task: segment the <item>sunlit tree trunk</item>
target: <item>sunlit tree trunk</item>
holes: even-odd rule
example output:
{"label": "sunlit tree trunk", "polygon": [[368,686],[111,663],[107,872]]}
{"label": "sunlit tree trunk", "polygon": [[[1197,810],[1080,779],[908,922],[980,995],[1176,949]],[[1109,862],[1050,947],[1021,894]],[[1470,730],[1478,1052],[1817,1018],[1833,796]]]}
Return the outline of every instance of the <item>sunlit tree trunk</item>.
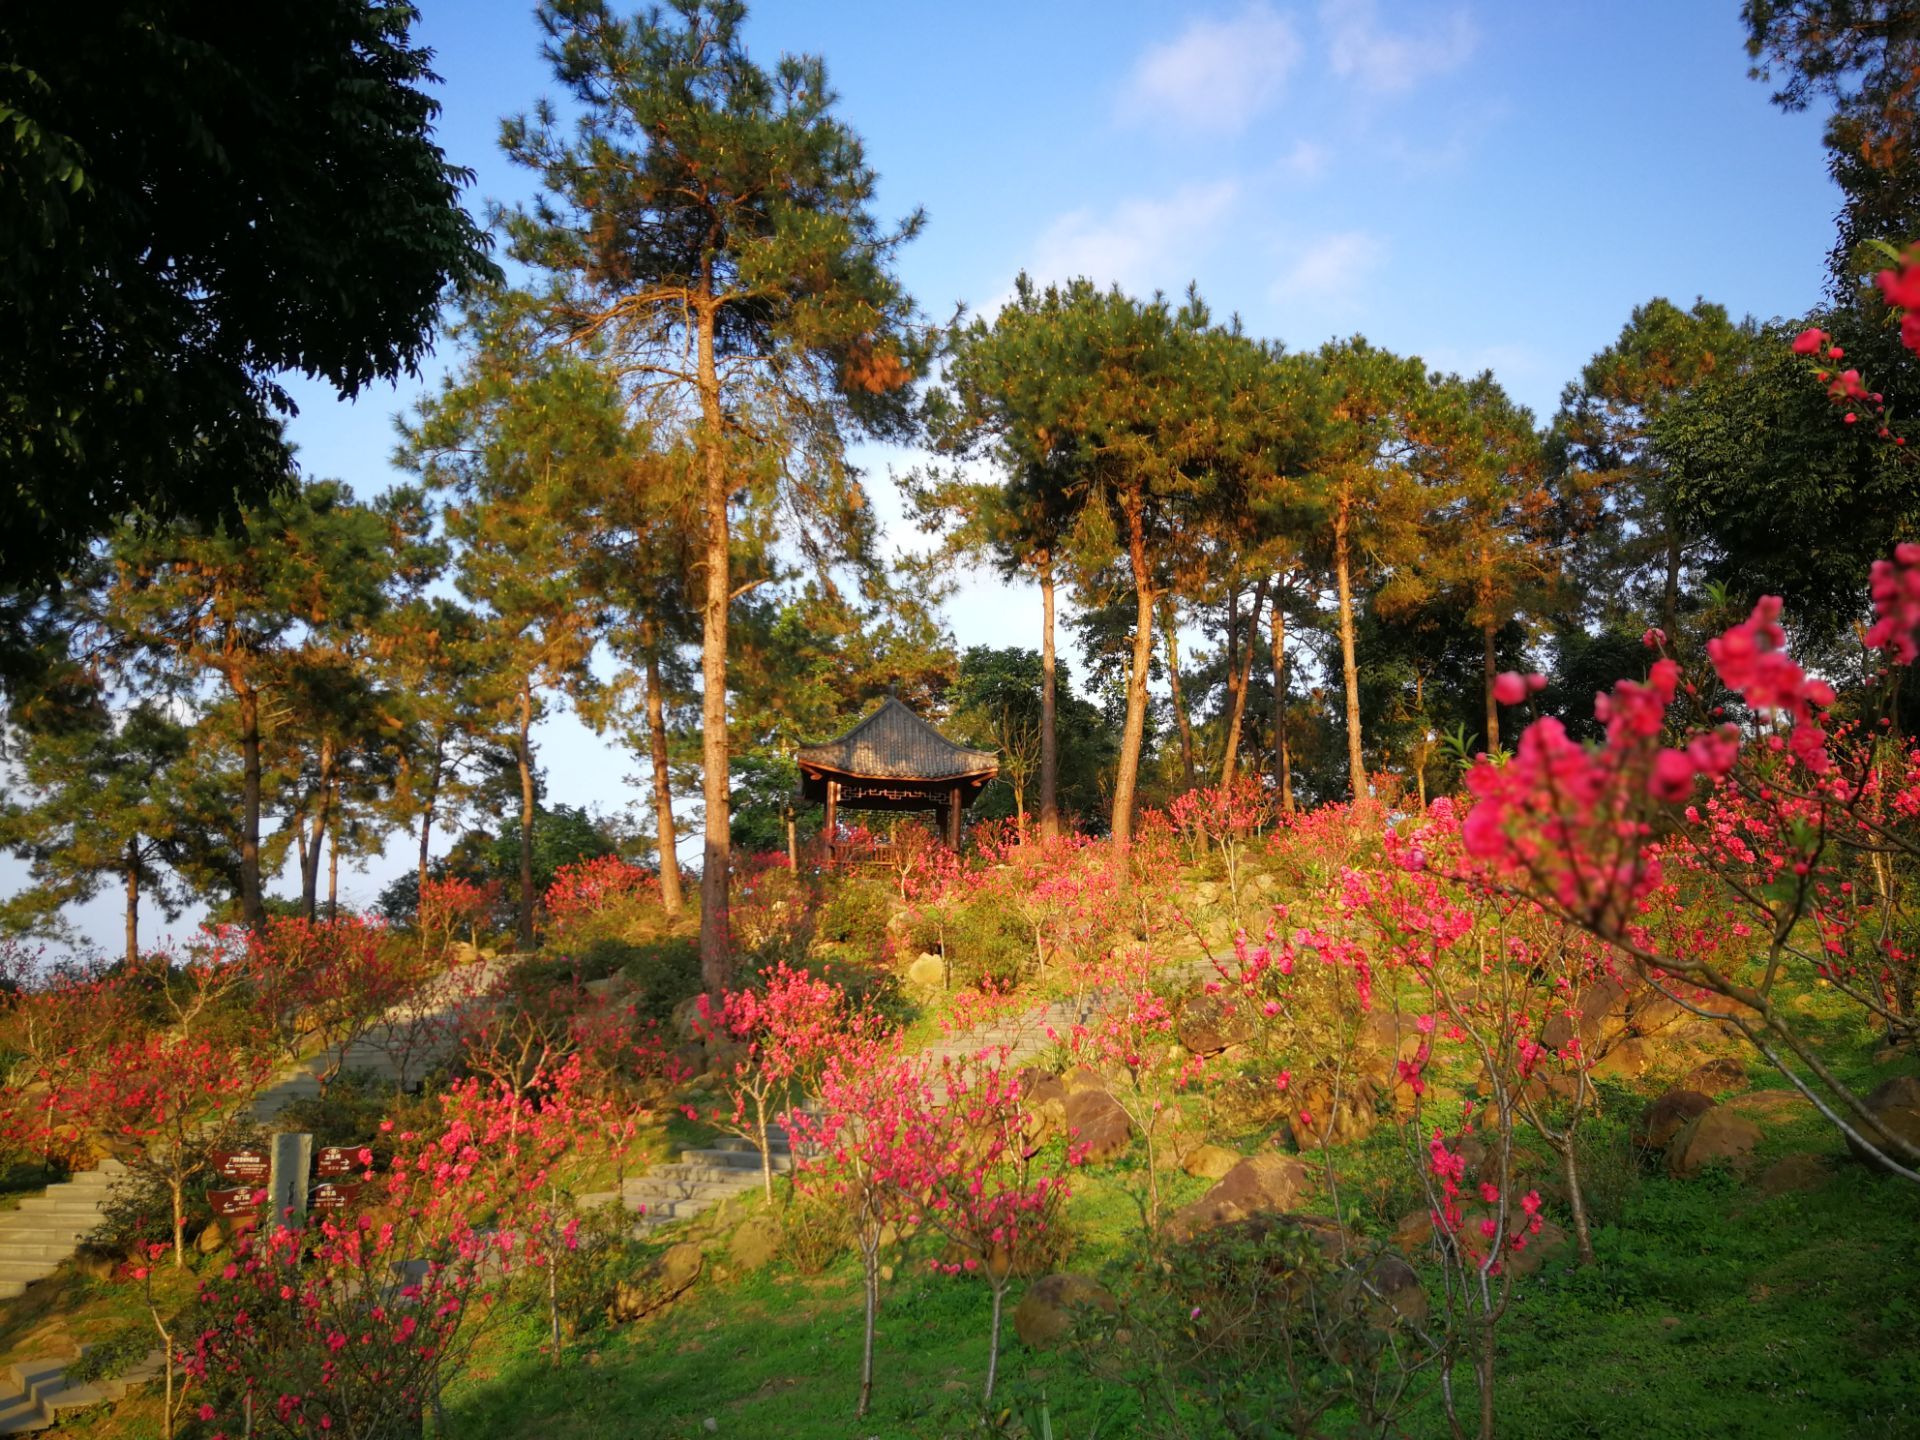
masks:
{"label": "sunlit tree trunk", "polygon": [[519,883],[520,897],[517,937],[518,946],[524,952],[533,950],[535,936],[533,853],[536,803],[533,760],[530,739],[533,707],[531,685],[523,682],[520,692],[516,750],[521,793],[521,813],[519,859]]}
{"label": "sunlit tree trunk", "polygon": [[1230,677],[1231,690],[1229,723],[1221,770],[1221,785],[1230,787],[1236,779],[1238,750],[1240,745],[1262,609],[1266,599],[1269,581],[1264,576],[1256,586],[1246,632],[1247,640],[1243,654],[1236,655],[1236,665]]}
{"label": "sunlit tree trunk", "polygon": [[1276,589],[1272,618],[1272,655],[1274,755],[1275,777],[1284,813],[1292,813],[1295,807],[1292,787],[1289,736],[1286,715],[1288,680],[1286,662],[1286,623],[1285,608],[1281,593]]}
{"label": "sunlit tree trunk", "polygon": [[702,409],[705,494],[705,585],[702,640],[702,730],[704,830],[700,933],[702,979],[708,993],[717,1000],[731,981],[732,966],[729,907],[731,857],[727,677],[730,594],[729,488],[720,384],[715,357],[716,306],[711,297],[711,276],[705,276],[705,296],[696,312],[697,384]]}
{"label": "sunlit tree trunk", "polygon": [[1126,715],[1115,781],[1111,830],[1115,848],[1123,852],[1130,848],[1146,712],[1148,671],[1153,643],[1155,596],[1146,556],[1145,527],[1140,498],[1136,493],[1126,500],[1129,552],[1136,592],[1137,608],[1132,662],[1128,678]]}
{"label": "sunlit tree trunk", "polygon": [[1184,700],[1179,656],[1177,608],[1170,597],[1160,606],[1164,631],[1172,707],[1178,729],[1185,786],[1191,791],[1198,783],[1191,721]]}
{"label": "sunlit tree trunk", "polygon": [[138,837],[128,840],[125,862],[124,878],[125,884],[125,959],[129,972],[138,965],[139,957],[138,907],[140,894]]}
{"label": "sunlit tree trunk", "polygon": [[1059,833],[1057,712],[1055,634],[1055,576],[1051,552],[1042,552],[1039,563],[1043,608],[1040,765],[1039,788],[1040,832],[1043,838],[1051,839]]}
{"label": "sunlit tree trunk", "polygon": [[1350,495],[1344,486],[1335,514],[1334,551],[1338,607],[1338,619],[1342,656],[1348,749],[1353,794],[1356,802],[1364,802],[1370,793],[1364,760],[1350,571]]}
{"label": "sunlit tree trunk", "polygon": [[645,678],[647,689],[647,711],[659,851],[659,870],[663,908],[669,917],[678,917],[684,904],[677,855],[677,832],[673,814],[667,737],[657,658],[649,651],[645,664]]}
{"label": "sunlit tree trunk", "polygon": [[260,868],[261,763],[258,694],[248,683],[236,685],[241,726],[241,746],[243,762],[241,853],[240,862],[243,922],[251,929],[260,929],[265,919]]}

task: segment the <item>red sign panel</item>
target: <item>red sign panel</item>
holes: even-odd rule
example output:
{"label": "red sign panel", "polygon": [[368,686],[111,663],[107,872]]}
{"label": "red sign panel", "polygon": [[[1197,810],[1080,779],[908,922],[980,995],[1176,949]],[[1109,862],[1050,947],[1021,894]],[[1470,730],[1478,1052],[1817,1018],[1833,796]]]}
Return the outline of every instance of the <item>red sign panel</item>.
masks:
{"label": "red sign panel", "polygon": [[271,1163],[268,1154],[261,1150],[247,1148],[229,1151],[216,1151],[212,1158],[215,1173],[225,1179],[249,1185],[266,1186],[270,1175]]}
{"label": "red sign panel", "polygon": [[259,1192],[256,1187],[249,1185],[236,1188],[209,1190],[207,1197],[214,1215],[220,1218],[231,1218],[239,1216],[252,1216],[255,1209],[255,1197]]}
{"label": "red sign panel", "polygon": [[362,1187],[360,1182],[345,1180],[330,1180],[316,1185],[310,1192],[308,1206],[310,1212],[319,1213],[344,1211],[357,1202],[359,1192]]}
{"label": "red sign panel", "polygon": [[323,1179],[353,1175],[363,1172],[366,1167],[363,1157],[370,1157],[369,1148],[363,1145],[322,1147],[316,1151],[314,1170],[316,1177]]}

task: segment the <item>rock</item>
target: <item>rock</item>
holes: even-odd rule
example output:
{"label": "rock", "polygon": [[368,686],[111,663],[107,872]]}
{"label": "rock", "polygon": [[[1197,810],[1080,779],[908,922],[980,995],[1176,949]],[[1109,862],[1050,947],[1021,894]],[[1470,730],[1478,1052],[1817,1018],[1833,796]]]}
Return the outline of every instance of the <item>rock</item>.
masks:
{"label": "rock", "polygon": [[1911,1045],[1895,1043],[1880,1046],[1873,1052],[1872,1063],[1877,1066],[1891,1064],[1899,1061],[1912,1059],[1915,1054]]}
{"label": "rock", "polygon": [[1201,881],[1192,883],[1188,888],[1188,893],[1195,903],[1205,906],[1213,905],[1220,897],[1222,888],[1217,882]]}
{"label": "rock", "polygon": [[87,1278],[100,1281],[110,1280],[125,1258],[121,1253],[83,1243],[75,1252],[70,1263],[77,1273]]}
{"label": "rock", "polygon": [[1541,1032],[1541,1042],[1554,1051],[1563,1050],[1577,1032],[1588,1054],[1597,1052],[1604,1038],[1619,1031],[1624,1026],[1627,993],[1620,983],[1610,978],[1603,978],[1583,992],[1569,1014],[1564,1010],[1551,1017]]}
{"label": "rock", "polygon": [[1337,1089],[1326,1079],[1315,1077],[1295,1084],[1290,1096],[1292,1105],[1284,1121],[1292,1144],[1297,1150],[1306,1151],[1352,1143],[1365,1138],[1379,1122],[1374,1084],[1360,1075],[1348,1075]]}
{"label": "rock", "polygon": [[1232,1170],[1242,1159],[1237,1153],[1220,1146],[1209,1143],[1199,1146],[1188,1154],[1182,1167],[1187,1174],[1200,1178],[1219,1180]]}
{"label": "rock", "polygon": [[[1519,1279],[1538,1272],[1548,1260],[1566,1248],[1570,1237],[1561,1226],[1549,1220],[1542,1220],[1539,1231],[1525,1236],[1525,1243],[1518,1249],[1509,1249],[1506,1258],[1506,1267]],[[1510,1217],[1509,1225],[1515,1221]]]}
{"label": "rock", "polygon": [[1590,1075],[1596,1078],[1632,1079],[1642,1076],[1654,1065],[1656,1057],[1652,1043],[1646,1039],[1631,1035],[1619,1040],[1607,1049],[1591,1068]]}
{"label": "rock", "polygon": [[1797,1090],[1778,1088],[1755,1091],[1722,1101],[1723,1106],[1737,1114],[1757,1119],[1786,1121],[1811,1116],[1816,1112],[1810,1102]]}
{"label": "rock", "polygon": [[1745,1087],[1748,1083],[1748,1074],[1745,1066],[1732,1056],[1719,1056],[1695,1066],[1681,1082],[1684,1088],[1712,1095],[1722,1094],[1728,1091]]}
{"label": "rock", "polygon": [[1095,1091],[1106,1092],[1108,1088],[1106,1078],[1097,1070],[1087,1065],[1077,1065],[1060,1078],[1068,1096],[1083,1091]]}
{"label": "rock", "polygon": [[631,981],[623,974],[618,973],[586,982],[582,987],[583,991],[598,1001],[606,1002],[630,991],[632,987]]}
{"label": "rock", "polygon": [[1115,1159],[1127,1150],[1133,1134],[1132,1122],[1119,1104],[1104,1090],[1087,1089],[1070,1092],[1065,1103],[1065,1117],[1068,1134],[1074,1144],[1085,1147],[1085,1157],[1088,1163],[1104,1163]]}
{"label": "rock", "polygon": [[1397,1223],[1391,1236],[1391,1243],[1403,1253],[1410,1254],[1423,1249],[1430,1244],[1434,1231],[1433,1219],[1430,1211],[1422,1210],[1408,1214]]}
{"label": "rock", "polygon": [[1641,1037],[1651,1036],[1682,1020],[1688,1014],[1675,1000],[1657,990],[1649,988],[1629,1008],[1626,1019],[1627,1027],[1633,1035]]}
{"label": "rock", "polygon": [[721,1041],[717,1043],[710,1041],[706,1046],[706,1073],[713,1075],[723,1075],[732,1073],[737,1064],[748,1059],[752,1053],[750,1047],[744,1043],[732,1041]]}
{"label": "rock", "polygon": [[1413,1060],[1425,1038],[1416,1027],[1414,1016],[1387,1010],[1375,1010],[1370,1012],[1359,1028],[1358,1041],[1364,1051],[1393,1060]]}
{"label": "rock", "polygon": [[195,1249],[202,1255],[212,1254],[222,1248],[226,1241],[225,1232],[219,1220],[214,1218],[200,1232],[195,1242]]}
{"label": "rock", "polygon": [[1647,1109],[1633,1133],[1636,1143],[1648,1151],[1665,1150],[1679,1133],[1692,1121],[1713,1108],[1714,1102],[1710,1097],[1694,1089],[1674,1089],[1658,1097]]}
{"label": "rock", "polygon": [[1030,1285],[1014,1312],[1014,1329],[1023,1343],[1034,1349],[1049,1348],[1068,1336],[1074,1325],[1077,1311],[1096,1309],[1111,1313],[1117,1312],[1118,1304],[1112,1293],[1091,1278],[1074,1274],[1056,1273],[1041,1278]]}
{"label": "rock", "polygon": [[1426,1318],[1429,1309],[1428,1298],[1417,1272],[1398,1254],[1383,1253],[1354,1268],[1343,1291],[1343,1298],[1349,1306],[1363,1306],[1375,1327],[1388,1328],[1399,1322],[1418,1323]]}
{"label": "rock", "polygon": [[1170,1235],[1177,1240],[1255,1215],[1289,1212],[1316,1187],[1315,1171],[1296,1157],[1267,1152],[1240,1161],[1199,1199],[1175,1212],[1166,1225]]}
{"label": "rock", "polygon": [[670,1014],[670,1025],[673,1033],[680,1041],[693,1041],[701,1038],[700,1019],[700,1004],[705,997],[697,995],[682,1000],[675,1005]]}
{"label": "rock", "polygon": [[922,952],[908,967],[905,978],[907,984],[921,988],[937,990],[945,988],[947,971],[945,962],[939,955]]}
{"label": "rock", "polygon": [[671,1053],[672,1063],[682,1077],[698,1076],[706,1070],[707,1055],[705,1045],[698,1041],[689,1041],[674,1048]]}
{"label": "rock", "polygon": [[447,961],[450,968],[457,968],[479,964],[484,957],[482,952],[469,941],[454,941],[448,945],[446,952]]}
{"label": "rock", "polygon": [[1177,1028],[1178,1039],[1189,1052],[1198,1055],[1215,1055],[1232,1045],[1246,1043],[1253,1038],[1254,1030],[1243,1003],[1237,1003],[1215,994],[1201,994],[1188,1001],[1181,1013]]}
{"label": "rock", "polygon": [[1067,1125],[1066,1110],[1068,1092],[1060,1078],[1046,1071],[1028,1068],[1020,1072],[1019,1081],[1022,1108],[1029,1119],[1029,1131],[1035,1138],[1044,1139],[1064,1131]]}
{"label": "rock", "polygon": [[1829,1172],[1825,1159],[1814,1154],[1796,1153],[1781,1158],[1762,1171],[1756,1182],[1756,1188],[1762,1196],[1770,1198],[1817,1189],[1823,1184]]}
{"label": "rock", "polygon": [[1725,1104],[1711,1108],[1687,1123],[1675,1136],[1667,1148],[1666,1161],[1669,1172],[1679,1178],[1691,1177],[1709,1164],[1738,1161],[1749,1155],[1763,1137],[1760,1128]]}
{"label": "rock", "polygon": [[[1920,1077],[1901,1075],[1885,1081],[1866,1097],[1864,1103],[1883,1129],[1911,1145],[1920,1146]],[[1871,1155],[1848,1136],[1849,1150],[1859,1159],[1871,1162]],[[1895,1149],[1890,1156],[1911,1166],[1912,1162]]]}
{"label": "rock", "polygon": [[642,1276],[618,1283],[608,1310],[609,1318],[617,1322],[639,1319],[664,1307],[691,1287],[704,1265],[704,1256],[699,1246],[688,1241],[670,1246]]}
{"label": "rock", "polygon": [[754,1271],[764,1267],[777,1257],[781,1250],[782,1232],[778,1221],[770,1215],[761,1214],[752,1216],[736,1229],[729,1243],[728,1255],[732,1265],[743,1271]]}

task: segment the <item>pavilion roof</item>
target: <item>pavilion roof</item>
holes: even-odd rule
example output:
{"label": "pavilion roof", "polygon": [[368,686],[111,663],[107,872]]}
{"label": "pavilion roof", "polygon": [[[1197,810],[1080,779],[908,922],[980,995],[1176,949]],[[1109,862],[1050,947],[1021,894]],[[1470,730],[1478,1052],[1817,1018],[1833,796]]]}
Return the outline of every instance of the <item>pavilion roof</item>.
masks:
{"label": "pavilion roof", "polygon": [[961,746],[948,739],[897,699],[889,696],[879,708],[835,739],[797,749],[796,760],[801,766],[867,778],[936,780],[997,773],[1000,764],[996,753]]}

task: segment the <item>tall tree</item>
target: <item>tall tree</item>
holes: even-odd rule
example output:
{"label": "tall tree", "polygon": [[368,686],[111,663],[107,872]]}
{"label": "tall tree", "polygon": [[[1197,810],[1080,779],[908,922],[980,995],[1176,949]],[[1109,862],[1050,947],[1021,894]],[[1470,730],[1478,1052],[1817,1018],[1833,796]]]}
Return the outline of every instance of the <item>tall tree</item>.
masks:
{"label": "tall tree", "polygon": [[1665,408],[1723,366],[1739,365],[1753,346],[1753,322],[1733,323],[1724,308],[1701,300],[1685,312],[1663,298],[1636,308],[1617,340],[1587,363],[1580,380],[1565,389],[1554,427],[1565,464],[1561,478],[1568,526],[1579,539],[1577,576],[1588,599],[1588,619],[1598,621],[1622,616],[1678,634],[1682,583],[1694,540],[1672,502],[1662,457],[1647,444],[1648,430]]}
{"label": "tall tree", "polygon": [[10,538],[0,562],[0,586],[43,584],[78,558],[89,541],[131,514],[209,524],[290,484],[292,458],[278,421],[295,410],[280,377],[290,371],[326,381],[344,397],[413,369],[426,351],[444,290],[491,274],[484,236],[458,203],[470,173],[449,165],[434,141],[431,54],[411,41],[415,9],[401,0],[328,0],[237,8],[204,0],[126,0],[77,23],[57,6],[11,5],[0,29],[0,415],[0,523]]}
{"label": "tall tree", "polygon": [[628,423],[625,404],[605,369],[589,357],[526,347],[514,296],[469,317],[478,340],[464,369],[450,376],[403,429],[400,459],[434,488],[453,492],[444,523],[455,546],[455,583],[480,622],[466,666],[474,678],[474,697],[515,759],[520,799],[518,944],[532,948],[537,903],[534,860],[538,786],[532,732],[554,697],[591,686],[587,665],[601,616],[582,601],[589,535],[581,520],[630,473],[638,440]]}
{"label": "tall tree", "polygon": [[270,702],[293,693],[302,665],[311,665],[329,649],[328,634],[372,627],[390,602],[399,556],[407,548],[406,523],[391,506],[356,504],[349,486],[319,480],[243,514],[237,523],[156,531],[124,530],[115,539],[94,615],[106,648],[118,648],[131,673],[148,675],[196,694],[211,680],[224,688],[232,703],[220,715],[242,762],[237,846],[242,915],[250,926],[264,919],[262,875],[263,750],[276,731],[290,747],[307,715],[273,713]]}
{"label": "tall tree", "polygon": [[832,518],[860,504],[857,478],[844,461],[844,441],[855,432],[902,438],[912,427],[906,391],[926,356],[908,297],[893,275],[894,253],[922,227],[918,212],[888,231],[872,215],[876,179],[857,137],[835,114],[836,99],[819,58],[786,55],[770,73],[750,59],[743,39],[744,6],[731,0],[683,0],[621,20],[604,0],[545,0],[539,11],[549,58],[580,114],[567,134],[547,104],[503,127],[507,154],[540,174],[545,197],[508,218],[513,255],[549,278],[545,312],[568,339],[604,344],[624,371],[687,435],[699,459],[704,830],[701,927],[703,979],[716,996],[732,971],[728,910],[730,856],[727,682],[732,512],[756,479],[811,519],[791,535],[801,547],[832,548]]}
{"label": "tall tree", "polygon": [[179,773],[189,746],[189,729],[160,706],[142,701],[116,717],[101,691],[90,686],[86,704],[74,707],[55,724],[41,724],[19,735],[13,757],[21,787],[0,812],[0,843],[28,862],[33,884],[0,906],[0,923],[11,929],[44,930],[63,907],[91,899],[111,879],[124,891],[124,959],[130,968],[140,961],[139,909],[144,896],[170,918],[179,913],[184,895],[170,868],[184,857],[190,841],[189,820],[180,792]]}

